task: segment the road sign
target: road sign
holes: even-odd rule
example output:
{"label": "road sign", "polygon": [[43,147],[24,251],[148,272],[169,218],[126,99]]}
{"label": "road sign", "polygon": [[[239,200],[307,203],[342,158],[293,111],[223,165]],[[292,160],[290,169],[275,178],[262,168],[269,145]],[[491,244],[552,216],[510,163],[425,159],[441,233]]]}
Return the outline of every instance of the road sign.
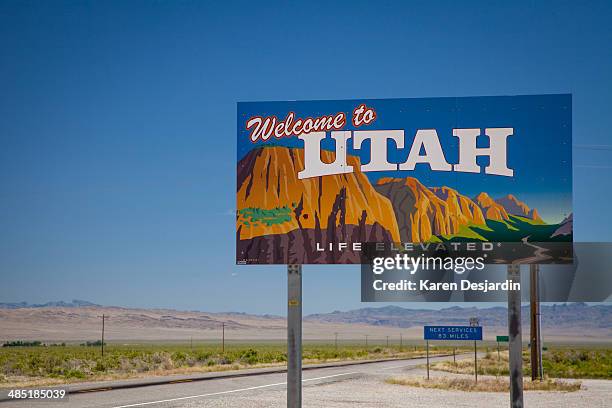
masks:
{"label": "road sign", "polygon": [[510,337],[508,336],[497,336],[497,341],[501,343],[506,343],[510,341]]}
{"label": "road sign", "polygon": [[483,336],[482,327],[468,326],[424,326],[424,340],[482,340]]}
{"label": "road sign", "polygon": [[509,342],[509,336],[497,336],[496,339],[497,342]]}
{"label": "road sign", "polygon": [[[236,263],[241,264],[362,264],[363,249],[367,244],[420,243],[450,237],[452,241],[515,242],[573,242],[572,216],[562,221],[564,214],[572,213],[572,97],[567,94],[517,96],[264,102],[237,103]],[[524,258],[533,258],[535,250],[532,245],[524,248]]]}

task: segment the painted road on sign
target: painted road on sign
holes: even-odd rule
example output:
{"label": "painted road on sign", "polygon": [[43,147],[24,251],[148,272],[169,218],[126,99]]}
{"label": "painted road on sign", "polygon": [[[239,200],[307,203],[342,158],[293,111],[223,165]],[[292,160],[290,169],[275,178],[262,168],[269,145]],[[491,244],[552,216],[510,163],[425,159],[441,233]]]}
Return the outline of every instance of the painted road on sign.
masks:
{"label": "painted road on sign", "polygon": [[424,326],[424,340],[482,340],[483,334],[482,327],[478,326]]}

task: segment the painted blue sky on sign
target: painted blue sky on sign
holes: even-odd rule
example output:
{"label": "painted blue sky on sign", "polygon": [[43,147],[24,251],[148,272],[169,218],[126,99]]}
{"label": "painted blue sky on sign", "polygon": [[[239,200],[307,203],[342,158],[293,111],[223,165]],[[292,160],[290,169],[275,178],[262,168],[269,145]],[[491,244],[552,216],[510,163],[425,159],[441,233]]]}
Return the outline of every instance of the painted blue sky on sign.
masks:
{"label": "painted blue sky on sign", "polygon": [[[510,177],[472,173],[431,171],[428,164],[417,164],[415,171],[370,172],[365,173],[373,183],[381,177],[415,177],[428,187],[447,186],[457,189],[462,194],[473,197],[483,191],[495,198],[511,193],[530,206],[537,208],[544,220],[551,222],[559,222],[572,211],[572,141],[571,94],[550,95],[498,96],[493,97],[380,99],[321,101],[258,102],[238,103],[238,160],[254,147],[273,143],[295,147],[303,147],[303,142],[295,137],[278,139],[274,138],[264,142],[251,143],[245,124],[248,118],[257,115],[264,116],[275,115],[281,120],[291,111],[295,112],[297,117],[314,117],[344,112],[348,115],[345,130],[356,130],[350,120],[353,109],[363,102],[377,111],[377,119],[369,125],[361,126],[358,130],[379,130],[404,129],[405,144],[403,149],[397,149],[393,141],[388,141],[388,162],[400,163],[406,160],[417,129],[436,129],[447,161],[451,163],[458,163],[458,139],[452,136],[452,128],[514,127],[514,135],[507,139],[508,167],[514,170],[514,176]],[[370,160],[370,141],[365,141],[359,150],[353,148],[352,139],[347,144],[349,154],[359,156],[363,165]],[[334,142],[329,137],[322,142],[322,149],[335,150]],[[488,147],[488,138],[483,135],[477,139],[478,147]],[[476,162],[483,167],[488,164],[488,157],[479,157]]]}

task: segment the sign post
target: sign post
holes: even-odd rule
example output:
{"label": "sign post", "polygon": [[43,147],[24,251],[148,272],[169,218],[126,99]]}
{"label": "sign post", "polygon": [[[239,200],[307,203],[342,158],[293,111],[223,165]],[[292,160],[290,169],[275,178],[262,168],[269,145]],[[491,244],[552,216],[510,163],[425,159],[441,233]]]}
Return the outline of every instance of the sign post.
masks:
{"label": "sign post", "polygon": [[498,357],[498,361],[500,361],[500,343],[503,342],[507,342],[509,341],[509,337],[507,336],[496,336],[497,345]]}
{"label": "sign post", "polygon": [[530,264],[530,340],[531,348],[530,352],[531,360],[531,376],[533,382],[537,379],[542,380],[541,359],[541,338],[539,293],[539,265],[535,264]]}
{"label": "sign post", "polygon": [[426,351],[427,369],[427,380],[431,379],[430,378],[430,372],[429,355],[429,340],[426,340]]}
{"label": "sign post", "polygon": [[476,341],[474,341],[474,368],[475,380],[476,384],[478,380],[477,365],[477,348]]}
{"label": "sign post", "polygon": [[[477,369],[477,347],[476,340],[474,340],[474,368],[475,380],[476,384],[478,380]],[[470,326],[474,327],[478,327],[479,325],[479,319],[475,317],[471,318],[470,319]]]}
{"label": "sign post", "polygon": [[[483,339],[483,331],[481,326],[471,325],[473,326],[424,326],[424,339],[426,340],[427,366],[427,379],[429,379],[429,340],[453,340],[457,341],[474,340],[475,371],[475,379],[477,383],[477,352],[476,341]],[[478,319],[470,319],[470,324],[478,324]]]}
{"label": "sign post", "polygon": [[[523,408],[523,384],[522,361],[522,346],[521,323],[521,300],[520,291],[508,291],[508,315],[509,337],[509,361],[510,383],[510,408]],[[517,264],[512,264],[508,266],[508,278],[520,283],[520,266]]]}
{"label": "sign post", "polygon": [[302,269],[301,265],[294,265],[288,265],[288,303],[287,326],[287,354],[288,358],[287,369],[287,408],[301,408],[302,396],[301,397],[302,385]]}

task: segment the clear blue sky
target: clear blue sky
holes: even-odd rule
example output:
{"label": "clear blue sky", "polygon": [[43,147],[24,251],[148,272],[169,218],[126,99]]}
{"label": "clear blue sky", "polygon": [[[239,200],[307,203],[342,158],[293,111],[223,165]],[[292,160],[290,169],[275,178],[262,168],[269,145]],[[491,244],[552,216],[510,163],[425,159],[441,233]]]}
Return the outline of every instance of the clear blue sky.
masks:
{"label": "clear blue sky", "polygon": [[[612,2],[384,2],[305,2],[301,3],[133,1],[125,2],[17,2],[4,0],[0,4],[0,301],[41,301],[80,298],[104,304],[284,314],[286,277],[284,267],[234,266],[236,121],[236,101],[573,93],[575,239],[583,241],[610,241],[612,220],[612,51]],[[304,313],[359,307],[359,267],[310,267],[304,267]]]}

